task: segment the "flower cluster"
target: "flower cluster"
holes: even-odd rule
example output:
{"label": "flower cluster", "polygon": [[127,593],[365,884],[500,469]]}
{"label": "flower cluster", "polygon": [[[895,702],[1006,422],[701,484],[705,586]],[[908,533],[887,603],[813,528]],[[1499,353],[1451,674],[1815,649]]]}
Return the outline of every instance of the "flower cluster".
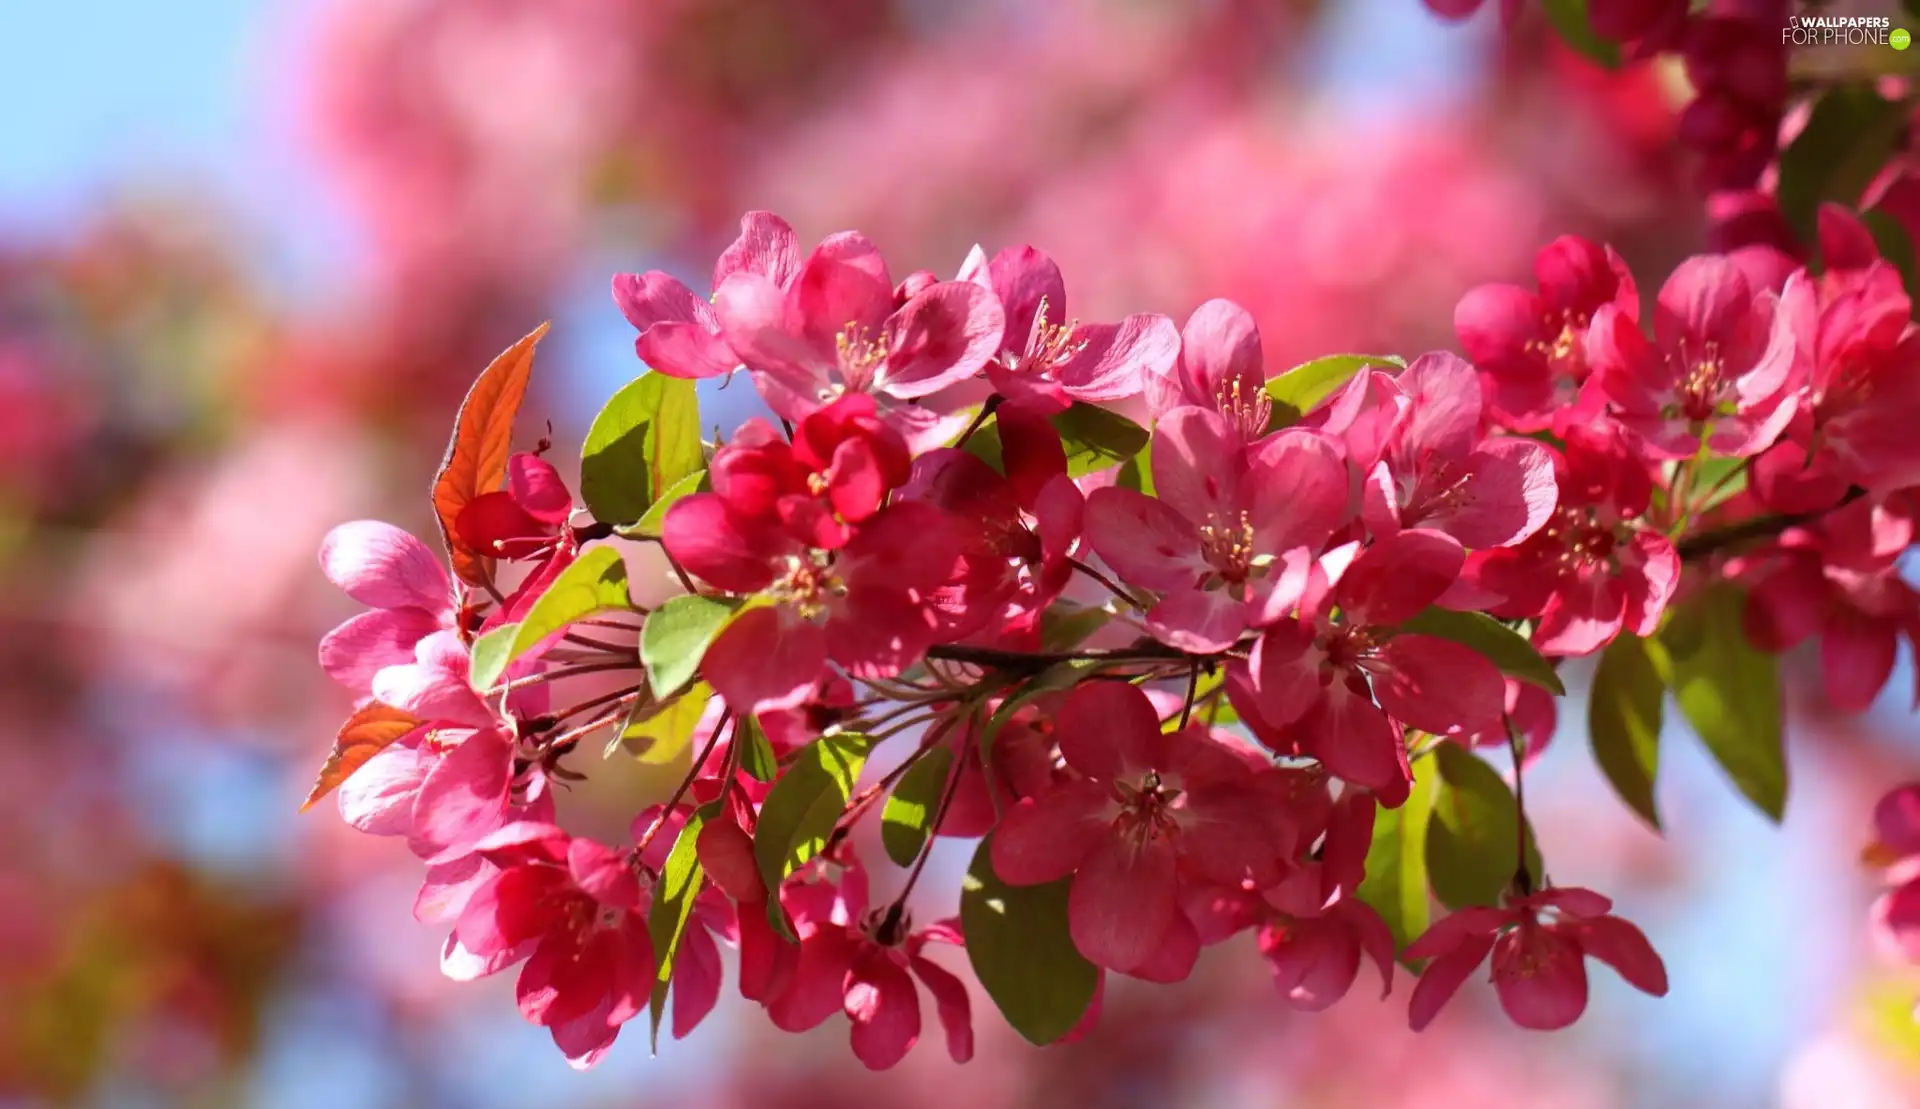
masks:
{"label": "flower cluster", "polygon": [[[1600,654],[1592,723],[1597,748],[1629,726],[1606,706],[1677,690],[1697,729],[1728,731],[1698,707],[1740,698],[1755,708],[1715,749],[1763,807],[1766,759],[1780,760],[1775,652],[1818,637],[1834,703],[1861,709],[1890,674],[1895,640],[1920,626],[1920,607],[1893,567],[1910,540],[1920,442],[1895,430],[1920,419],[1911,308],[1896,272],[1868,248],[1818,274],[1726,255],[1687,259],[1648,301],[1615,251],[1569,236],[1539,252],[1536,285],[1472,289],[1455,313],[1464,356],[1331,356],[1288,369],[1266,364],[1256,322],[1234,303],[1091,324],[1071,317],[1060,270],[1034,247],[974,252],[954,275],[893,273],[869,239],[842,232],[804,253],[787,223],[756,211],[717,264],[709,298],[660,272],[616,277],[613,294],[650,369],[611,400],[582,447],[579,503],[542,452],[512,453],[511,429],[541,331],[496,359],[469,393],[433,495],[451,563],[391,526],[349,523],[326,540],[325,572],[368,609],[326,637],[321,663],[360,699],[319,779],[357,829],[403,838],[428,868],[416,915],[451,927],[443,969],[460,979],[517,968],[520,1007],[582,1066],[642,1012],[682,1036],[710,1013],[723,987],[719,945],[739,948],[738,991],[787,1031],[847,1016],[854,1055],[874,1069],[896,1064],[921,1036],[924,993],[956,1061],[972,1054],[971,991],[937,952],[958,949],[999,1011],[1036,1044],[1075,1036],[1097,1021],[1104,976],[1180,982],[1205,948],[1250,932],[1288,1003],[1319,1010],[1346,995],[1370,961],[1390,993],[1398,961],[1425,962],[1409,1016],[1421,1028],[1489,955],[1501,1006],[1524,1028],[1561,1028],[1585,1009],[1589,955],[1650,995],[1667,990],[1661,959],[1601,894],[1551,883],[1527,818],[1523,770],[1553,732],[1563,659]],[[564,831],[554,797],[589,773],[580,741],[607,730],[607,757],[691,758],[685,780],[616,846]],[[704,444],[694,381],[745,371],[770,412]],[[979,840],[957,906],[914,897],[933,842]],[[1602,757],[1623,798],[1650,817],[1652,781]],[[1918,849],[1891,799],[1881,838],[1902,856]],[[1882,915],[1908,941],[1901,913],[1909,882]]]}

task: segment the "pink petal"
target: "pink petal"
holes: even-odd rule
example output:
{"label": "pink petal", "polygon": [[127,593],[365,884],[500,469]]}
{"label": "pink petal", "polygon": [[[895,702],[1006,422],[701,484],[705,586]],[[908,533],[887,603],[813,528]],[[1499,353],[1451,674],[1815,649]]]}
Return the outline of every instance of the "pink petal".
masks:
{"label": "pink petal", "polygon": [[1336,444],[1321,434],[1303,429],[1289,429],[1269,437],[1251,452],[1247,481],[1251,491],[1248,518],[1254,530],[1256,552],[1278,554],[1303,547],[1317,552],[1336,528],[1346,523],[1350,512],[1347,468]]}
{"label": "pink petal", "polygon": [[510,456],[508,470],[509,489],[517,504],[532,517],[542,523],[556,527],[566,524],[571,515],[573,505],[571,495],[558,471],[548,462],[532,454],[521,452]]}
{"label": "pink petal", "polygon": [[930,607],[903,590],[854,584],[826,626],[828,656],[855,678],[865,679],[893,677],[918,662],[934,637],[939,622]]}
{"label": "pink petal", "polygon": [[1169,593],[1148,612],[1146,620],[1147,629],[1161,642],[1181,650],[1199,654],[1213,654],[1225,651],[1236,643],[1247,626],[1245,605],[1223,590],[1204,590],[1188,588]]}
{"label": "pink petal", "polygon": [[886,1070],[897,1064],[917,1041],[922,1023],[917,988],[907,970],[881,952],[855,959],[846,978],[843,1008],[852,1025],[851,1042],[854,1056],[871,1070]]}
{"label": "pink petal", "polygon": [[500,729],[489,728],[476,731],[445,755],[426,777],[417,793],[409,846],[425,858],[474,844],[505,822],[514,742]]}
{"label": "pink petal", "polygon": [[1201,948],[1198,931],[1182,912],[1176,911],[1172,916],[1152,955],[1144,962],[1126,971],[1129,976],[1160,984],[1175,984],[1188,979],[1197,963]]}
{"label": "pink petal", "polygon": [[1466,463],[1467,474],[1456,504],[1426,518],[1425,524],[1448,533],[1469,548],[1482,549],[1516,544],[1537,532],[1553,514],[1558,498],[1551,454],[1541,444],[1518,438],[1491,439],[1471,453]]}
{"label": "pink petal", "polygon": [[970,999],[967,989],[960,979],[926,958],[914,955],[909,962],[912,970],[933,996],[937,1014],[946,1038],[948,1054],[955,1063],[966,1063],[972,1058],[974,1047],[973,1031],[971,1026]]}
{"label": "pink petal", "polygon": [[767,211],[756,210],[746,213],[741,220],[739,237],[718,257],[712,280],[712,287],[717,289],[734,273],[746,272],[762,276],[781,287],[793,279],[801,264],[794,230],[785,220]]}
{"label": "pink petal", "polygon": [[1408,620],[1434,603],[1459,578],[1466,556],[1458,540],[1439,532],[1423,529],[1409,529],[1379,540],[1363,550],[1339,579],[1335,594],[1350,623],[1388,627]]}
{"label": "pink petal", "polygon": [[350,618],[322,638],[319,648],[319,664],[328,676],[348,689],[361,693],[369,692],[376,675],[385,667],[412,664],[419,641],[440,630],[440,618],[422,608],[372,609]]}
{"label": "pink petal", "polygon": [[1298,721],[1317,705],[1323,695],[1322,669],[1327,656],[1317,647],[1312,630],[1297,620],[1285,620],[1270,627],[1254,645],[1249,660],[1250,686],[1264,720],[1273,727],[1285,727]]}
{"label": "pink petal", "polygon": [[[1466,980],[1486,959],[1495,944],[1492,935],[1469,937],[1431,961],[1420,975],[1411,998],[1409,1010],[1409,1026],[1416,1032],[1425,1029]],[[1405,954],[1410,958],[1418,957],[1411,946]]]}
{"label": "pink petal", "polygon": [[978,374],[987,361],[997,355],[1006,322],[997,298],[988,290],[967,282],[940,282],[913,297],[886,321],[888,348],[885,391],[897,398],[910,399],[924,397]]}
{"label": "pink petal", "polygon": [[689,322],[665,321],[653,325],[635,340],[635,354],[646,366],[671,377],[696,380],[720,376],[731,372],[740,366],[741,361],[724,338],[706,324]]}
{"label": "pink petal", "polygon": [[807,699],[827,660],[827,644],[825,632],[817,625],[786,612],[784,608],[760,608],[744,612],[733,620],[708,648],[701,665],[701,674],[738,714],[773,712],[797,707]]}
{"label": "pink petal", "polygon": [[1301,726],[1316,756],[1330,774],[1374,792],[1382,804],[1392,809],[1405,801],[1410,792],[1410,774],[1403,740],[1388,718],[1365,694],[1356,691],[1338,680],[1329,687],[1317,708],[1304,719]]}
{"label": "pink petal", "polygon": [[1044,252],[1028,245],[1004,248],[987,261],[977,246],[960,278],[990,288],[1000,300],[1005,314],[1006,333],[1001,345],[1022,355],[1044,303],[1047,324],[1058,327],[1067,321],[1067,306],[1064,282],[1057,264]]}
{"label": "pink petal", "polygon": [[1241,438],[1223,415],[1213,409],[1185,406],[1163,415],[1153,431],[1151,462],[1156,498],[1197,523],[1235,524],[1242,505],[1241,483],[1245,468]]}
{"label": "pink petal", "polygon": [[685,1038],[710,1014],[718,1001],[723,973],[720,951],[711,933],[704,927],[695,925],[688,928],[684,934],[673,965],[671,986],[672,996],[672,1034],[676,1040]]}
{"label": "pink petal", "polygon": [[1036,797],[1027,798],[1006,811],[992,839],[991,856],[995,874],[1010,885],[1033,885],[1058,880],[1079,868],[1094,849],[1108,836],[1116,806],[1106,788],[1094,782],[1067,782]]}
{"label": "pink petal", "polygon": [[1201,551],[1199,534],[1190,519],[1163,500],[1115,486],[1095,490],[1086,500],[1086,536],[1096,552],[1126,583],[1161,592],[1191,586],[1209,569]]}
{"label": "pink petal", "polygon": [[407,532],[383,522],[367,520],[339,525],[323,539],[319,558],[326,578],[362,604],[383,609],[416,608],[435,615],[451,611],[451,584],[439,559],[425,544]]}
{"label": "pink petal", "polygon": [[1125,318],[1118,324],[1085,324],[1074,333],[1075,340],[1085,344],[1079,353],[1057,368],[1056,374],[1069,395],[1078,400],[1092,403],[1116,401],[1141,394],[1149,381],[1161,377],[1172,368],[1181,351],[1179,334],[1170,318],[1155,314],[1134,314]]}
{"label": "pink petal", "polygon": [[1454,314],[1454,326],[1462,348],[1473,362],[1499,379],[1535,372],[1536,365],[1544,376],[1544,367],[1528,345],[1540,338],[1542,308],[1537,297],[1526,289],[1510,284],[1489,284],[1470,289],[1457,304]]}
{"label": "pink petal", "polygon": [[1376,653],[1383,667],[1373,669],[1373,690],[1383,709],[1402,722],[1435,735],[1469,735],[1492,728],[1501,720],[1505,709],[1505,681],[1494,664],[1467,646],[1430,635],[1399,635],[1385,642]]}
{"label": "pink petal", "polygon": [[1893,622],[1844,611],[1827,622],[1821,642],[1821,669],[1825,693],[1835,707],[1845,712],[1861,712],[1868,708],[1891,676],[1897,655],[1897,628]]}
{"label": "pink petal", "polygon": [[428,865],[413,907],[415,919],[424,924],[444,923],[458,920],[475,891],[500,873],[500,869],[475,853],[452,861]]}
{"label": "pink petal", "polygon": [[1260,335],[1252,316],[1242,306],[1225,299],[1212,299],[1198,306],[1180,333],[1179,370],[1188,404],[1214,405],[1234,380],[1240,381],[1243,390],[1263,388],[1266,375]]}
{"label": "pink petal", "polygon": [[1479,438],[1483,402],[1478,378],[1470,364],[1448,352],[1432,352],[1419,356],[1398,375],[1397,382],[1412,404],[1401,434],[1401,449],[1410,457],[1426,460],[1426,464],[1462,459],[1472,450]]}
{"label": "pink petal", "polygon": [[679,564],[716,587],[732,593],[755,593],[767,587],[774,578],[769,563],[769,541],[764,532],[747,530],[727,506],[727,502],[717,493],[696,493],[678,500],[666,513],[662,524],[664,548]]}
{"label": "pink petal", "polygon": [[338,787],[338,803],[341,814],[346,823],[367,834],[386,836],[406,835],[411,827],[414,798],[436,760],[420,750],[416,737],[425,733],[416,732],[376,753]]}
{"label": "pink petal", "polygon": [[843,927],[827,927],[818,930],[803,942],[791,978],[780,992],[767,1001],[767,1011],[774,1025],[784,1031],[799,1032],[814,1028],[844,1007],[848,975],[857,951],[856,944]]}
{"label": "pink petal", "polygon": [[605,906],[630,910],[640,908],[641,888],[626,853],[584,837],[575,837],[567,843],[567,865],[573,880],[580,889]]}
{"label": "pink petal", "polygon": [[1611,965],[1630,985],[1655,997],[1665,996],[1668,991],[1668,977],[1662,960],[1639,928],[1619,917],[1604,915],[1572,927],[1579,944],[1586,955]]}
{"label": "pink petal", "polygon": [[1112,834],[1101,839],[1075,875],[1069,896],[1068,914],[1070,933],[1077,949],[1090,961],[1112,970],[1128,970],[1142,965],[1155,955],[1157,947],[1178,910],[1175,858],[1171,846],[1156,838],[1137,847]]}
{"label": "pink petal", "polygon": [[1150,746],[1161,734],[1159,718],[1145,692],[1128,682],[1092,681],[1075,686],[1060,708],[1055,737],[1069,766],[1092,779],[1112,781],[1147,768],[1150,763]]}
{"label": "pink petal", "polygon": [[1588,989],[1583,957],[1579,945],[1550,928],[1524,924],[1499,939],[1493,959],[1494,984],[1503,1009],[1519,1027],[1545,1031],[1567,1027],[1577,1020],[1587,1004]]}
{"label": "pink petal", "polygon": [[664,321],[687,323],[711,323],[713,319],[710,307],[679,279],[658,270],[639,274],[616,274],[612,280],[612,293],[615,304],[631,324],[643,333]]}
{"label": "pink petal", "polygon": [[1307,1011],[1322,1011],[1344,997],[1351,988],[1359,969],[1361,952],[1358,939],[1333,918],[1310,918],[1294,921],[1290,926],[1270,925],[1259,932],[1259,947],[1272,969],[1275,985],[1294,1007]]}

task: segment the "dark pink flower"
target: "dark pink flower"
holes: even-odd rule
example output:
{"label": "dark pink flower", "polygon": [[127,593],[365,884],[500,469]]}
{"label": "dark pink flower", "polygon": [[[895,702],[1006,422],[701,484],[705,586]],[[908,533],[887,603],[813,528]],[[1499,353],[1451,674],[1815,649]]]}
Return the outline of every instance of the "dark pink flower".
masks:
{"label": "dark pink flower", "polygon": [[1532,895],[1509,897],[1504,908],[1478,907],[1460,910],[1436,922],[1403,953],[1407,959],[1432,959],[1421,976],[1410,1001],[1410,1024],[1415,1031],[1425,1028],[1466,979],[1492,954],[1492,980],[1504,1011],[1519,1027],[1550,1031],[1571,1025],[1586,1008],[1588,989],[1584,960],[1590,956],[1610,965],[1631,985],[1655,997],[1664,996],[1668,987],[1664,964],[1638,928],[1611,913],[1611,900],[1589,890],[1568,887],[1547,889]]}
{"label": "dark pink flower", "polygon": [[1866,710],[1893,673],[1900,638],[1920,635],[1920,595],[1903,577],[1898,563],[1915,538],[1912,518],[1885,505],[1858,500],[1821,518],[1816,524],[1784,531],[1774,547],[1729,566],[1729,574],[1751,583],[1744,627],[1753,642],[1766,651],[1783,652],[1815,637],[1819,638],[1823,685],[1830,703],[1845,712]]}
{"label": "dark pink flower", "polygon": [[1593,369],[1595,395],[1604,398],[1612,415],[1639,437],[1655,459],[1691,459],[1705,446],[1722,455],[1743,457],[1761,452],[1778,437],[1795,412],[1794,333],[1772,294],[1754,287],[1740,266],[1724,256],[1697,256],[1682,263],[1662,286],[1654,310],[1654,336],[1650,342],[1635,319],[1617,307],[1603,307],[1594,317],[1587,340],[1587,357]]}
{"label": "dark pink flower", "polygon": [[1068,912],[1073,942],[1088,959],[1110,969],[1166,981],[1184,978],[1198,952],[1198,936],[1179,906],[1182,884],[1195,882],[1234,887],[1247,878],[1264,885],[1278,879],[1282,860],[1266,828],[1266,800],[1252,785],[1246,764],[1210,739],[1201,727],[1165,733],[1146,693],[1124,682],[1095,681],[1074,688],[1062,705],[1055,734],[1067,766],[1079,775],[1009,809],[992,838],[994,871],[1009,884],[1032,885],[1073,876]]}
{"label": "dark pink flower", "polygon": [[499,970],[525,959],[516,987],[521,1012],[530,1022],[547,1027],[571,1064],[581,1069],[595,1064],[613,1043],[622,1024],[646,1009],[655,973],[655,958],[646,923],[647,902],[632,856],[545,824],[517,823],[500,829],[476,846],[476,852],[500,870],[471,894],[454,930],[454,942],[464,952]]}
{"label": "dark pink flower", "polygon": [[714,458],[711,468],[712,488],[734,514],[745,519],[776,521],[796,539],[830,550],[845,545],[852,528],[878,512],[888,493],[910,477],[911,458],[904,438],[880,420],[872,397],[854,393],[818,409],[800,421],[791,444],[762,419],[748,420]]}
{"label": "dark pink flower", "polygon": [[1449,534],[1471,549],[1509,546],[1535,533],[1553,513],[1556,500],[1552,456],[1541,444],[1518,437],[1485,438],[1482,431],[1483,409],[1480,383],[1471,366],[1449,353],[1423,354],[1390,382],[1408,398],[1404,417],[1389,440],[1383,457],[1364,478],[1361,515],[1374,535],[1390,535],[1406,527],[1424,527]]}
{"label": "dark pink flower", "polygon": [[[727,344],[712,305],[679,280],[658,270],[641,274],[619,274],[612,279],[615,304],[640,333],[635,342],[636,355],[650,367],[673,377],[701,379],[728,373],[737,368],[740,360]],[[794,231],[785,221],[766,211],[753,211],[742,217],[740,236],[718,259],[711,282],[716,291],[733,273],[750,273],[763,278],[779,289],[789,284],[800,265]]]}
{"label": "dark pink flower", "polygon": [[1200,305],[1189,318],[1181,333],[1179,360],[1174,373],[1150,380],[1149,405],[1157,415],[1184,405],[1216,410],[1243,440],[1250,443],[1266,434],[1273,408],[1265,387],[1267,378],[1260,335],[1252,316],[1239,303],[1215,298]]}
{"label": "dark pink flower", "polygon": [[999,395],[1056,412],[1077,401],[1093,403],[1117,401],[1140,394],[1150,378],[1167,374],[1180,350],[1180,337],[1168,317],[1149,314],[1131,315],[1117,324],[1084,324],[1069,318],[1063,277],[1050,256],[1030,246],[1008,247],[989,259],[977,245],[962,266],[958,279],[992,290],[1004,310],[1005,328],[1000,351],[986,366],[987,375]]}
{"label": "dark pink flower", "polygon": [[368,520],[340,525],[327,534],[320,548],[320,562],[327,579],[371,610],[349,618],[322,638],[318,654],[322,668],[336,681],[362,695],[369,693],[375,676],[383,667],[413,663],[417,644],[431,634],[454,628],[455,608],[452,582],[440,559],[421,541],[392,525]]}
{"label": "dark pink flower", "polygon": [[706,678],[738,713],[757,713],[797,707],[809,697],[829,657],[857,677],[891,677],[916,662],[940,628],[928,598],[953,572],[960,545],[948,515],[928,503],[907,500],[891,504],[867,519],[836,549],[797,538],[780,521],[739,516],[719,493],[686,496],[667,513],[663,529],[666,550],[691,573],[732,594],[763,595],[771,604],[742,611],[709,647],[701,668]]}
{"label": "dark pink flower", "polygon": [[1559,507],[1549,524],[1518,546],[1476,553],[1467,561],[1467,578],[1494,598],[1485,610],[1503,619],[1538,618],[1533,641],[1544,653],[1581,656],[1605,646],[1624,628],[1642,636],[1652,635],[1678,583],[1681,568],[1678,553],[1666,535],[1640,521],[1652,497],[1651,478],[1617,431],[1568,428],[1565,451],[1554,453]]}
{"label": "dark pink flower", "polygon": [[932,993],[950,1057],[959,1064],[972,1058],[973,1044],[969,994],[960,979],[924,955],[928,943],[964,944],[955,921],[939,921],[915,931],[898,905],[868,912],[866,876],[856,868],[843,869],[838,882],[829,881],[824,874],[803,872],[790,879],[781,896],[800,940],[798,959],[785,986],[764,1000],[771,1020],[784,1031],[797,1032],[814,1028],[839,1011],[849,1017],[853,1053],[867,1068],[885,1071],[901,1061],[918,1040],[921,1030],[920,986]]}
{"label": "dark pink flower", "polygon": [[455,532],[469,548],[487,557],[517,561],[533,561],[549,559],[563,544],[562,534],[573,510],[571,496],[557,470],[537,455],[521,452],[509,458],[508,488],[482,494],[465,505],[455,522]]}
{"label": "dark pink flower", "polygon": [[1091,545],[1125,582],[1163,594],[1146,618],[1149,630],[1160,640],[1181,649],[1206,653],[1224,651],[1248,629],[1292,608],[1287,562],[1302,567],[1348,516],[1348,482],[1337,446],[1314,431],[1289,429],[1249,446],[1218,411],[1190,406],[1169,411],[1155,427],[1151,460],[1156,497],[1114,486],[1095,491],[1087,500],[1087,530]]}
{"label": "dark pink flower", "polygon": [[1396,627],[1436,602],[1458,578],[1465,554],[1457,542],[1437,532],[1411,528],[1365,548],[1344,568],[1315,564],[1296,617],[1277,622],[1257,641],[1248,664],[1251,690],[1265,729],[1293,729],[1301,746],[1336,776],[1377,793],[1384,804],[1395,807],[1409,796],[1409,776],[1402,725],[1440,735],[1469,735],[1487,729],[1504,709],[1504,680],[1490,661],[1461,644],[1429,635],[1400,633]]}
{"label": "dark pink flower", "polygon": [[763,274],[738,270],[716,289],[714,307],[726,339],[754,375],[759,390],[776,413],[794,421],[847,393],[871,394],[879,404],[881,415],[918,450],[942,444],[957,428],[955,419],[912,403],[976,375],[999,350],[1006,320],[992,290],[964,281],[934,283],[899,301],[885,263],[871,241],[855,233],[840,233],[820,243],[785,287]]}
{"label": "dark pink flower", "polygon": [[1876,805],[1874,813],[1875,840],[1866,851],[1867,860],[1885,866],[1888,888],[1876,901],[1872,910],[1873,932],[1878,945],[1892,957],[1920,965],[1920,783],[1909,783],[1889,791]]}
{"label": "dark pink flower", "polygon": [[1573,236],[1562,236],[1540,250],[1535,259],[1537,292],[1512,284],[1488,284],[1470,290],[1455,307],[1455,325],[1463,350],[1484,376],[1493,417],[1524,432],[1551,427],[1558,412],[1575,401],[1588,374],[1586,335],[1594,315],[1602,306],[1612,305],[1630,321],[1638,317],[1639,298],[1632,275],[1612,248]]}

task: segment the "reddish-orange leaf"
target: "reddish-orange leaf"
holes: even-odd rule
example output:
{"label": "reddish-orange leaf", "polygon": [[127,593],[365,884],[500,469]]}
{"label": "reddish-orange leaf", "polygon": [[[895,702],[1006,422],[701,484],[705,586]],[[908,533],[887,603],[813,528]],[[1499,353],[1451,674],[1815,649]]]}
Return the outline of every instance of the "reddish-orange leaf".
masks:
{"label": "reddish-orange leaf", "polygon": [[545,322],[494,359],[473,384],[460,409],[454,431],[433,488],[433,502],[455,574],[470,584],[483,585],[486,581],[486,558],[459,542],[454,525],[461,510],[477,496],[497,489],[505,479],[514,423],[529,382],[535,346],[550,328]]}
{"label": "reddish-orange leaf", "polygon": [[421,721],[403,710],[376,701],[358,710],[340,729],[334,745],[301,809],[305,812],[346,780],[378,752],[420,726]]}

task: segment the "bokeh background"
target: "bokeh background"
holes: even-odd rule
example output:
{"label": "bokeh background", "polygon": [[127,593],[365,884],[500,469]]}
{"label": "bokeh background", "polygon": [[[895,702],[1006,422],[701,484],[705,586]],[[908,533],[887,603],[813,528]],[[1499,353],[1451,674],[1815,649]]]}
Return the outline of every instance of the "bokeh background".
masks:
{"label": "bokeh background", "polygon": [[[410,918],[418,865],[402,848],[295,809],[349,701],[313,665],[315,637],[351,609],[316,573],[315,545],[333,522],[376,515],[428,533],[425,487],[462,389],[490,355],[543,319],[554,318],[525,420],[550,419],[564,456],[604,398],[640,368],[606,289],[611,272],[664,267],[698,286],[744,209],[774,208],[811,240],[845,227],[873,234],[897,269],[954,270],[970,244],[1036,243],[1062,261],[1078,316],[1187,312],[1211,295],[1236,297],[1260,320],[1271,365],[1331,350],[1404,351],[1450,345],[1453,301],[1477,281],[1524,278],[1537,245],[1566,230],[1612,240],[1649,284],[1701,241],[1700,204],[1672,143],[1678,77],[1656,66],[1602,74],[1526,23],[1503,39],[1490,10],[1464,26],[1442,26],[1413,0],[192,0],[15,0],[0,9],[0,1106],[521,1107],[1087,1106],[1915,1109],[1920,1103],[1920,1036],[1908,1014],[1920,983],[1874,961],[1863,924],[1872,878],[1856,861],[1877,789],[1920,770],[1909,661],[1871,714],[1836,720],[1809,687],[1793,688],[1791,815],[1778,829],[1742,805],[1684,733],[1667,737],[1662,842],[1613,801],[1591,766],[1577,700],[1528,788],[1555,879],[1612,892],[1669,959],[1672,996],[1653,1002],[1606,977],[1576,1031],[1547,1037],[1508,1029],[1485,989],[1471,988],[1425,1036],[1405,1032],[1403,1002],[1355,996],[1319,1018],[1291,1015],[1263,980],[1248,937],[1213,952],[1184,986],[1113,990],[1097,1036],[1046,1053],[1024,1046],[977,1000],[980,1058],[959,1071],[930,1043],[886,1076],[858,1069],[837,1020],[809,1037],[780,1036],[740,1001],[653,1059],[636,1031],[594,1072],[578,1075],[513,1008],[508,980],[457,987],[437,976],[438,936]],[[649,784],[616,766],[592,803],[632,812]],[[708,419],[729,423],[751,399],[707,384]]]}

